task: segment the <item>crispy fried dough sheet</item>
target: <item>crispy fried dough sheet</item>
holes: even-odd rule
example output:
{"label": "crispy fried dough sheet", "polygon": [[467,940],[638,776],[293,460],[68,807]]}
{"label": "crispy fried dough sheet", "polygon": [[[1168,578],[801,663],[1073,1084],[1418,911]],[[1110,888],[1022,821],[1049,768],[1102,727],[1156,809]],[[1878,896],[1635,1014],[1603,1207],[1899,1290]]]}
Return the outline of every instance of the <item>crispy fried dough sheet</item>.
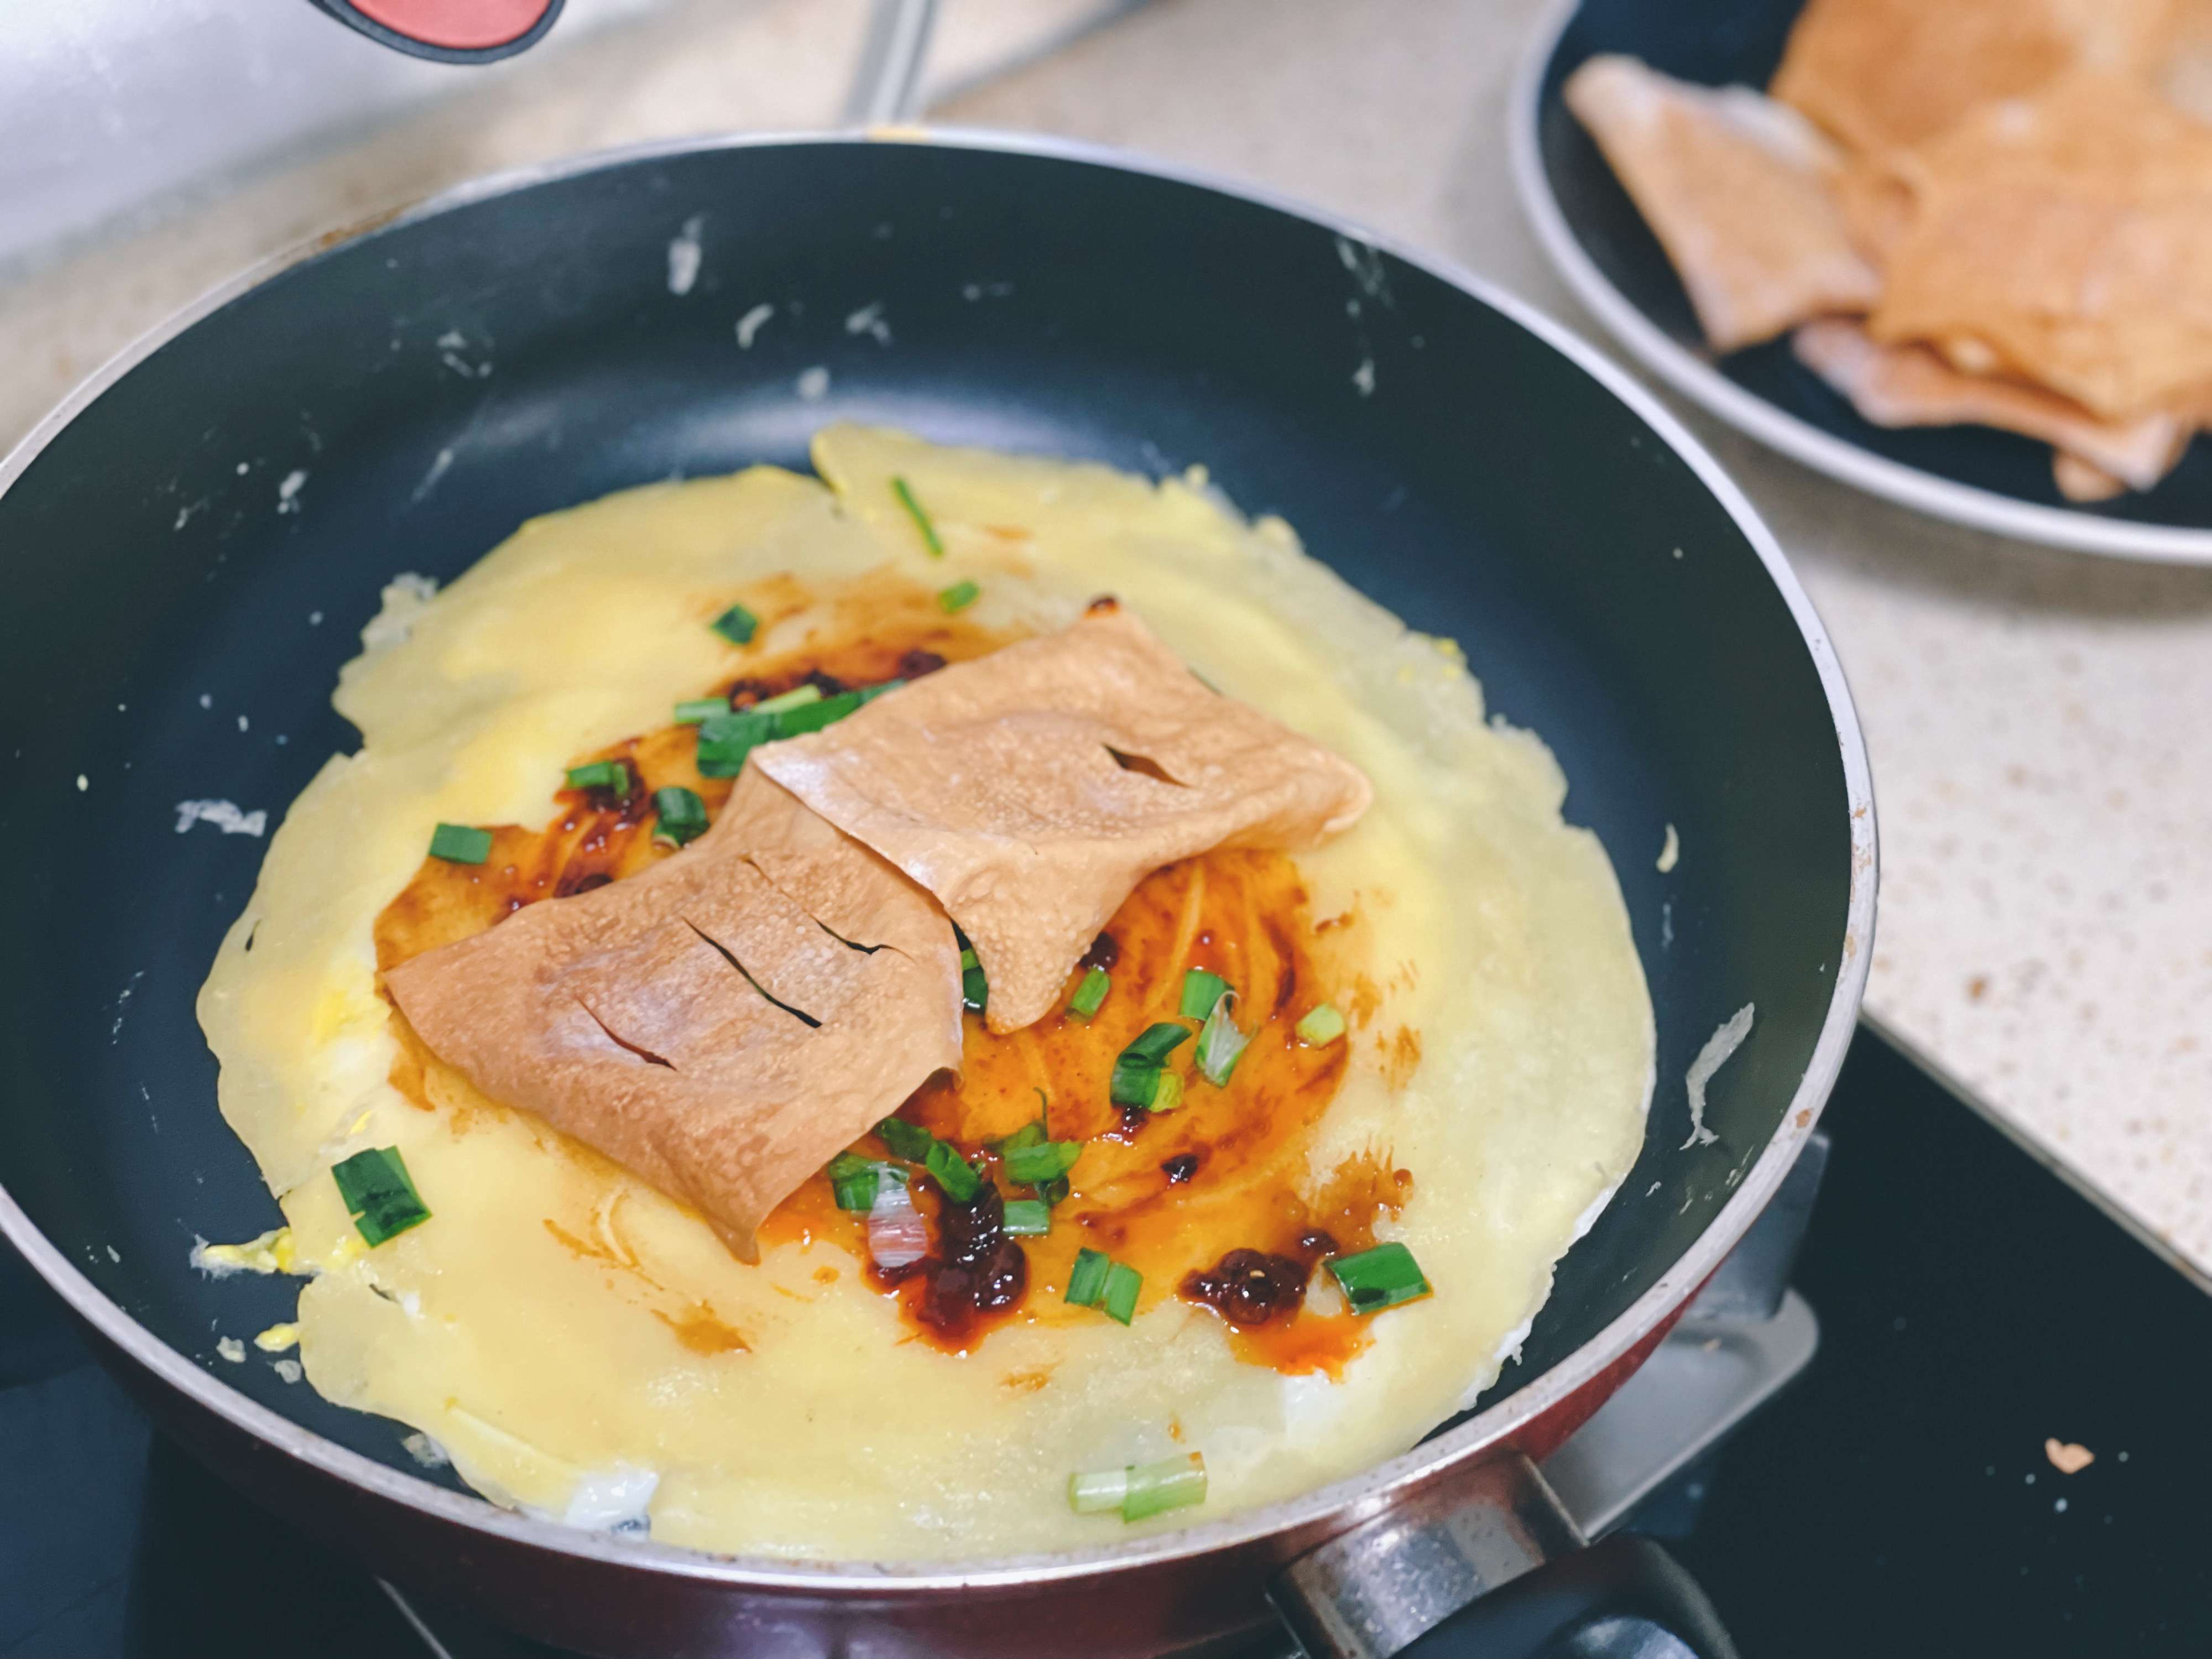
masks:
{"label": "crispy fried dough sheet", "polygon": [[2153,81],[2162,95],[2181,111],[2200,121],[2212,122],[2212,0],[2175,0],[2171,24],[2153,65]]}
{"label": "crispy fried dough sheet", "polygon": [[2125,482],[2090,462],[2063,450],[2054,450],[2052,459],[2053,483],[2062,495],[2069,501],[2086,504],[2111,500],[2127,492],[2129,487]]}
{"label": "crispy fried dough sheet", "polygon": [[[2190,424],[2171,415],[2155,414],[2122,422],[2102,421],[2076,404],[2033,386],[1963,373],[1931,349],[1920,346],[1884,346],[1852,322],[1830,319],[1801,326],[1792,340],[1796,356],[1851,402],[1862,416],[1878,426],[1899,427],[1980,423],[2051,442],[2076,463],[2136,489],[2150,489],[2176,464],[2191,434]],[[2058,474],[2063,489],[2069,475],[2083,488],[2094,488],[2087,471],[2067,469]]]}
{"label": "crispy fried dough sheet", "polygon": [[1832,185],[1838,162],[1828,144],[1795,112],[1746,88],[1705,88],[1674,81],[1628,58],[1608,55],[1592,58],[1571,76],[1563,93],[1569,107],[1592,134],[1661,242],[1682,280],[1709,341],[1720,352],[1758,343],[1812,316],[1869,309],[1879,295],[1879,275],[1854,246]]}
{"label": "crispy fried dough sheet", "polygon": [[1243,703],[1210,690],[1129,611],[1104,600],[1069,628],[929,675],[819,732],[757,749],[751,763],[845,833],[872,848],[935,896],[970,939],[988,981],[988,1024],[997,1032],[1028,1026],[1049,1011],[1081,954],[1143,876],[1167,863],[1218,846],[1306,848],[1350,827],[1370,804],[1371,787],[1358,769]]}
{"label": "crispy fried dough sheet", "polygon": [[961,1045],[958,959],[949,923],[927,896],[875,854],[826,823],[769,780],[748,768],[718,822],[693,845],[638,876],[582,895],[532,904],[487,932],[416,957],[386,975],[391,995],[423,1042],[489,1097],[532,1111],[700,1210],[740,1258],[756,1260],[755,1229],[782,1197],[939,1070],[958,1067]]}
{"label": "crispy fried dough sheet", "polygon": [[2161,410],[2202,410],[2212,389],[2212,130],[2179,113],[2132,80],[2088,72],[2068,77],[2031,100],[1996,102],[1974,112],[1945,136],[1889,161],[1914,197],[1910,224],[1889,252],[1884,291],[1868,326],[1884,343],[1980,341],[2015,375],[2045,386],[2106,418],[2124,421]]}
{"label": "crispy fried dough sheet", "polygon": [[1899,152],[1888,152],[1879,155],[1851,155],[1841,166],[1832,179],[1836,198],[1853,246],[1876,270],[1885,271],[1896,248],[1910,233],[1918,204],[1910,180],[1902,175],[1892,160]]}
{"label": "crispy fried dough sheet", "polygon": [[1983,102],[2032,94],[2073,70],[2087,68],[2122,73],[2150,73],[2167,51],[2191,0],[1811,0],[1796,21],[1770,90],[1853,149],[1870,152],[1919,143],[1946,130]]}

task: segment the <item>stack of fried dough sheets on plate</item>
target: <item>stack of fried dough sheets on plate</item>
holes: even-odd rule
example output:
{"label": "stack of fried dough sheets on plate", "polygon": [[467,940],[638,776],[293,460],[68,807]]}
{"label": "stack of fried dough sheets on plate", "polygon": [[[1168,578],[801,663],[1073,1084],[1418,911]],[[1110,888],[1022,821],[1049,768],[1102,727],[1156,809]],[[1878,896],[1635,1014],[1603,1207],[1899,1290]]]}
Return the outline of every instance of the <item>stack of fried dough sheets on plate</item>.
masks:
{"label": "stack of fried dough sheets on plate", "polygon": [[422,1042],[489,1096],[529,1109],[699,1209],[738,1255],[754,1260],[757,1225],[784,1196],[939,1072],[961,1067],[963,992],[957,923],[987,973],[990,1028],[1018,1030],[1052,1011],[1079,957],[1120,904],[1153,869],[1219,846],[1306,848],[1350,827],[1373,798],[1358,769],[1247,705],[1209,690],[1128,611],[1104,599],[1073,626],[927,675],[824,730],[754,750],[723,812],[696,843],[633,878],[517,912],[488,931],[428,951],[388,971],[386,987]]}
{"label": "stack of fried dough sheets on plate", "polygon": [[2051,443],[2057,488],[2072,501],[2097,501],[2156,485],[2212,410],[2212,0],[1810,0],[1767,92],[1686,85],[1623,56],[1593,58],[1566,82],[1565,101],[1595,139],[1674,264],[1713,349],[1731,352],[1792,331],[1796,354],[1878,426],[1988,424]]}

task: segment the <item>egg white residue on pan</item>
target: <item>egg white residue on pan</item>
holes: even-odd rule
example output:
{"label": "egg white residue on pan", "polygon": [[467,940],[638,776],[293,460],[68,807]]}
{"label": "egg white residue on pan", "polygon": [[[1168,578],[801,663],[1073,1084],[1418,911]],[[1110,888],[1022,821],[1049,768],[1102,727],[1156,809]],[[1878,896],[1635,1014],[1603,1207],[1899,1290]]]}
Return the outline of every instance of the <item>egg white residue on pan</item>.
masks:
{"label": "egg white residue on pan", "polygon": [[1755,1012],[1754,1005],[1747,1003],[1716,1030],[1692,1060],[1686,1074],[1686,1091],[1690,1108],[1692,1131],[1681,1151],[1696,1145],[1712,1144],[1718,1138],[1704,1122],[1707,1088],[1711,1079],[1740,1047],[1752,1030]]}
{"label": "egg white residue on pan", "polygon": [[702,260],[702,234],[706,216],[696,213],[684,222],[678,235],[671,239],[666,250],[668,292],[676,296],[688,295],[697,281]]}
{"label": "egg white residue on pan", "polygon": [[210,823],[226,835],[243,834],[258,838],[265,833],[267,815],[265,810],[243,811],[234,802],[226,799],[202,799],[177,802],[174,811],[177,814],[176,833],[186,834],[196,823]]}
{"label": "egg white residue on pan", "polygon": [[741,349],[750,349],[759,331],[772,318],[775,308],[772,304],[763,302],[754,306],[739,318],[735,325],[736,342]]}

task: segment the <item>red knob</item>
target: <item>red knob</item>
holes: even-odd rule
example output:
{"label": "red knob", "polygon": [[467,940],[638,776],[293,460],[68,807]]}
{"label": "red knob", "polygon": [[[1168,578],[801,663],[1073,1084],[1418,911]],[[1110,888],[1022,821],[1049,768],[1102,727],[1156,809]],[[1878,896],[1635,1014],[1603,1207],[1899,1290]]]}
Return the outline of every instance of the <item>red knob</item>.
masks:
{"label": "red knob", "polygon": [[320,9],[380,43],[410,54],[444,62],[483,63],[513,55],[534,44],[550,27],[561,9],[562,0],[312,0]]}

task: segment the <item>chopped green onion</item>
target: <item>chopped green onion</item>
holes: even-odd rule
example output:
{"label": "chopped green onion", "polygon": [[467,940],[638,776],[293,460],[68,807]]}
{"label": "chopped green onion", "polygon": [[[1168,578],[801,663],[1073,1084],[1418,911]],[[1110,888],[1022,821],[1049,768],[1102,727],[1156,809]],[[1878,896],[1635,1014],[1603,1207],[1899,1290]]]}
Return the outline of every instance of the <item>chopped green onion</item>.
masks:
{"label": "chopped green onion", "polygon": [[770,699],[751,708],[709,716],[700,724],[696,763],[703,777],[738,776],[750,750],[763,743],[799,736],[821,729],[854,713],[878,691],[846,691],[826,696],[811,684]]}
{"label": "chopped green onion", "polygon": [[612,793],[617,799],[627,801],[633,792],[635,775],[628,763],[611,759],[567,769],[566,780],[568,788],[582,790],[604,789]]}
{"label": "chopped green onion", "polygon": [[947,614],[956,613],[974,603],[980,597],[980,586],[973,580],[966,580],[939,591],[936,596],[939,607]]}
{"label": "chopped green onion", "polygon": [[863,705],[887,693],[902,687],[907,683],[903,678],[895,678],[860,690],[857,694]]}
{"label": "chopped green onion", "polygon": [[981,1178],[971,1164],[950,1144],[934,1139],[923,1160],[924,1167],[951,1200],[963,1203],[974,1198],[981,1186]]}
{"label": "chopped green onion", "polygon": [[832,1185],[836,1206],[842,1211],[866,1212],[873,1208],[878,1183],[877,1164],[848,1152],[842,1152],[831,1160],[825,1171]]}
{"label": "chopped green onion", "polygon": [[1232,1022],[1229,1012],[1235,1000],[1234,992],[1224,992],[1214,1003],[1200,1032],[1194,1058],[1198,1070],[1216,1088],[1227,1086],[1237,1063],[1251,1039]]}
{"label": "chopped green onion", "polygon": [[1119,1511],[1126,1523],[1136,1522],[1168,1510],[1202,1504],[1206,1494],[1206,1475],[1201,1453],[1193,1452],[1150,1464],[1097,1472],[1072,1474],[1068,1489],[1070,1508],[1079,1515]]}
{"label": "chopped green onion", "polygon": [[449,862],[469,865],[482,865],[488,860],[493,843],[493,834],[486,830],[441,823],[436,826],[429,845],[429,855]]}
{"label": "chopped green onion", "polygon": [[776,729],[780,716],[748,711],[727,712],[708,718],[699,726],[695,763],[702,777],[733,777],[738,775],[751,749],[779,735]]}
{"label": "chopped green onion", "polygon": [[1333,1004],[1323,1003],[1312,1009],[1296,1024],[1296,1034],[1307,1044],[1316,1047],[1327,1045],[1342,1036],[1346,1030],[1345,1018]]}
{"label": "chopped green onion", "polygon": [[1191,1031],[1178,1024],[1162,1021],[1150,1025],[1122,1051],[1121,1058],[1137,1060],[1153,1066],[1162,1064],[1172,1052],[1192,1036]]}
{"label": "chopped green onion", "polygon": [[1100,1301],[1113,1263],[1104,1254],[1088,1248],[1080,1249],[1073,1265],[1064,1297],[1064,1302],[1080,1306],[1094,1306]]}
{"label": "chopped green onion", "polygon": [[1165,1113],[1179,1109],[1183,1103],[1184,1085],[1181,1074],[1164,1068],[1157,1072],[1152,1098],[1147,1109],[1155,1113]]}
{"label": "chopped green onion", "polygon": [[708,826],[708,815],[702,800],[695,792],[680,786],[666,786],[655,792],[653,799],[658,821],[654,838],[680,848],[704,832]]}
{"label": "chopped green onion", "polygon": [[1125,1054],[1116,1060],[1109,1078],[1109,1102],[1117,1106],[1149,1109],[1158,1093],[1161,1068],[1156,1065],[1132,1060]]}
{"label": "chopped green onion", "polygon": [[1006,1202],[1004,1208],[1003,1231],[1012,1237],[1042,1236],[1048,1232],[1050,1224],[1050,1206],[1038,1200],[1012,1200]]}
{"label": "chopped green onion", "polygon": [[895,1156],[908,1162],[919,1164],[925,1162],[931,1147],[936,1144],[934,1136],[919,1126],[897,1117],[888,1117],[876,1124],[875,1133]]}
{"label": "chopped green onion", "polygon": [[895,495],[913,520],[931,556],[942,558],[945,550],[929,516],[920,505],[906,480],[902,477],[894,477],[890,481],[890,486]]}
{"label": "chopped green onion", "polygon": [[1029,1145],[1005,1147],[1002,1155],[1006,1179],[1020,1185],[1036,1185],[1059,1179],[1068,1174],[1082,1155],[1085,1143],[1079,1141],[1046,1141]]}
{"label": "chopped green onion", "polygon": [[713,629],[732,643],[741,647],[749,644],[754,637],[759,626],[759,619],[742,605],[733,605],[710,624]]}
{"label": "chopped green onion", "polygon": [[1231,988],[1225,979],[1207,970],[1194,968],[1187,970],[1182,984],[1179,1008],[1180,1018],[1206,1019],[1221,999]]}
{"label": "chopped green onion", "polygon": [[1012,1152],[1038,1146],[1047,1139],[1047,1133],[1043,1121],[1033,1119],[1012,1133],[991,1144],[993,1149],[1004,1157]]}
{"label": "chopped green onion", "polygon": [[1392,1241],[1349,1256],[1331,1257],[1327,1266],[1344,1292],[1352,1313],[1368,1314],[1430,1294],[1431,1288],[1405,1244]]}
{"label": "chopped green onion", "polygon": [[712,697],[679,702],[674,707],[674,723],[695,725],[718,715],[730,714],[732,710],[726,698]]}
{"label": "chopped green onion", "polygon": [[[1052,1146],[1049,1122],[1049,1097],[1045,1090],[1037,1088],[1040,1103],[1040,1117],[1002,1141],[1000,1147],[1002,1156],[1031,1148]],[[1030,1182],[1036,1200],[1048,1209],[1068,1199],[1071,1188],[1065,1173]],[[1079,1157],[1080,1143],[1056,1143],[1077,1146]]]}
{"label": "chopped green onion", "polygon": [[755,703],[750,711],[757,714],[773,714],[821,701],[823,695],[818,685],[807,683]]}
{"label": "chopped green onion", "polygon": [[805,702],[787,706],[769,712],[775,724],[775,738],[786,738],[819,730],[842,719],[857,710],[866,700],[860,691],[847,691]]}
{"label": "chopped green onion", "polygon": [[1142,1274],[1117,1261],[1109,1267],[1099,1304],[1107,1316],[1127,1326],[1131,1323],[1142,1284]]}
{"label": "chopped green onion", "polygon": [[873,1209],[882,1180],[888,1179],[903,1185],[907,1179],[906,1171],[900,1166],[870,1159],[848,1152],[837,1154],[825,1170],[832,1183],[836,1207],[846,1212],[866,1212]]}
{"label": "chopped green onion", "polygon": [[1098,1306],[1105,1314],[1126,1326],[1131,1322],[1142,1285],[1142,1274],[1092,1249],[1080,1249],[1073,1265],[1064,1301],[1079,1306]]}
{"label": "chopped green onion", "polygon": [[350,1218],[367,1243],[373,1248],[429,1218],[430,1213],[416,1193],[398,1147],[364,1149],[334,1165],[331,1172]]}
{"label": "chopped green onion", "polygon": [[[1162,1063],[1170,1054],[1193,1034],[1181,1024],[1162,1022],[1151,1025],[1117,1055],[1109,1082],[1109,1100],[1118,1105],[1152,1109],[1166,1086],[1163,1079],[1175,1075],[1163,1073]],[[1173,1081],[1174,1103],[1179,1103],[1181,1085],[1179,1077]]]}
{"label": "chopped green onion", "polygon": [[1093,966],[1087,972],[1071,999],[1068,1007],[1069,1014],[1087,1021],[1095,1016],[1110,988],[1110,976],[1105,969]]}
{"label": "chopped green onion", "polygon": [[1206,1474],[1201,1453],[1193,1453],[1127,1470],[1127,1492],[1121,1510],[1125,1523],[1136,1522],[1168,1510],[1203,1504],[1206,1494]]}
{"label": "chopped green onion", "polygon": [[1117,1060],[1109,1078],[1109,1100],[1114,1105],[1148,1109],[1158,1092],[1158,1066],[1140,1061],[1132,1061],[1125,1056]]}
{"label": "chopped green onion", "polygon": [[981,1014],[985,1012],[988,1005],[988,981],[975,952],[971,948],[962,951],[960,960],[963,1005],[968,1009]]}
{"label": "chopped green onion", "polygon": [[1130,1466],[1120,1469],[1071,1474],[1069,1484],[1070,1508],[1077,1514],[1103,1513],[1120,1510],[1127,1498],[1131,1469]]}

